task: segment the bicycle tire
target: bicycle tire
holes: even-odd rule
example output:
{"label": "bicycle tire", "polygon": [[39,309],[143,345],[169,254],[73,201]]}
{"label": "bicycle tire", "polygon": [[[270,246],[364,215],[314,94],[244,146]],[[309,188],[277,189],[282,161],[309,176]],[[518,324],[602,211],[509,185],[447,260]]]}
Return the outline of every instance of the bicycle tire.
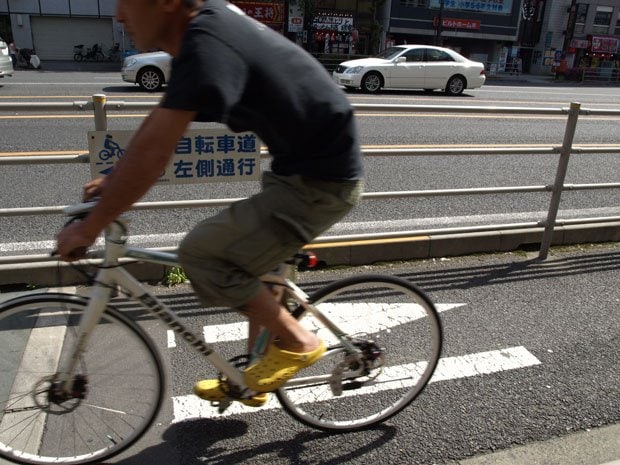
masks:
{"label": "bicycle tire", "polygon": [[[333,392],[328,381],[309,383],[305,385],[286,385],[275,392],[285,411],[304,424],[325,431],[351,431],[365,428],[384,421],[403,410],[422,392],[433,374],[439,359],[443,340],[441,322],[433,303],[423,292],[410,282],[396,277],[379,275],[363,275],[340,280],[320,289],[308,300],[325,314],[360,347],[365,347],[370,360],[381,351],[386,359],[371,361],[367,375],[341,380],[342,395]],[[314,332],[326,342],[329,350],[324,357],[312,366],[300,372],[293,380],[306,377],[335,374],[337,365],[345,363],[345,352],[337,350],[340,343],[324,325],[310,314],[296,315],[303,325]]]}
{"label": "bicycle tire", "polygon": [[4,345],[0,362],[0,407],[0,456],[17,463],[34,464],[52,463],[81,464],[100,462],[121,452],[138,440],[153,422],[162,404],[164,392],[164,369],[159,355],[149,336],[134,322],[112,307],[107,307],[87,342],[76,371],[76,380],[71,399],[54,399],[51,389],[51,377],[56,373],[58,362],[75,344],[78,322],[88,303],[86,298],[70,294],[42,293],[15,298],[0,305],[0,343]]}

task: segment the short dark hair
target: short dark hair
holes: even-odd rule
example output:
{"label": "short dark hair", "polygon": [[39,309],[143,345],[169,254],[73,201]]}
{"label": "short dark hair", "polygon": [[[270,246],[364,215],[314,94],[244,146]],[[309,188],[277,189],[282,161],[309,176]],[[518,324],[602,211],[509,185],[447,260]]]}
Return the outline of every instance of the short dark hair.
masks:
{"label": "short dark hair", "polygon": [[184,0],[185,5],[190,8],[194,8],[198,6],[199,2],[199,0]]}

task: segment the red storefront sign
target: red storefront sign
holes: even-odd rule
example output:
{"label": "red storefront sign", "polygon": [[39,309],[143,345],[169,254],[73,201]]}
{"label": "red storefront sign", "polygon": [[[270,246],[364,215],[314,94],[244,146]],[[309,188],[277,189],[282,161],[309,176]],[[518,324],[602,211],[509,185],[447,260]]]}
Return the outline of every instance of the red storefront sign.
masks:
{"label": "red storefront sign", "polygon": [[588,40],[578,39],[572,39],[570,43],[570,47],[575,48],[586,49],[588,48],[590,44]]}
{"label": "red storefront sign", "polygon": [[[480,21],[478,20],[463,19],[453,18],[442,18],[442,28],[447,29],[457,29],[480,30]],[[437,27],[439,18],[435,17],[434,22],[434,26]]]}
{"label": "red storefront sign", "polygon": [[234,1],[233,3],[238,7],[245,12],[245,14],[265,24],[283,24],[284,20],[284,3],[276,2],[240,2]]}
{"label": "red storefront sign", "polygon": [[596,53],[614,54],[618,52],[618,47],[619,39],[611,37],[591,36],[590,38],[591,48],[591,52]]}

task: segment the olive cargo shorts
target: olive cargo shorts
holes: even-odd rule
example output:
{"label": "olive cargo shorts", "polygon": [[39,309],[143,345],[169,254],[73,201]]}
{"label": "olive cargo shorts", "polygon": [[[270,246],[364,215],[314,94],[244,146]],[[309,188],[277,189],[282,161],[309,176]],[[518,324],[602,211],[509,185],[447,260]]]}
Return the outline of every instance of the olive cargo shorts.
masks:
{"label": "olive cargo shorts", "polygon": [[360,198],[363,181],[331,182],[302,177],[298,175],[279,176],[267,171],[263,175],[263,191],[253,196],[237,202],[213,217],[201,222],[187,234],[179,246],[179,259],[195,290],[205,305],[240,307],[259,293],[262,285],[258,277],[274,269],[346,215]]}

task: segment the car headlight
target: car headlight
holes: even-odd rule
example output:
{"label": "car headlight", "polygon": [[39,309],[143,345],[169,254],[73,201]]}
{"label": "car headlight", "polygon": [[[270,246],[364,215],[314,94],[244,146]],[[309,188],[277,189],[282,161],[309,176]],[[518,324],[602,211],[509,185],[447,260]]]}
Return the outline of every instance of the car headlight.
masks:
{"label": "car headlight", "polygon": [[356,74],[360,72],[363,68],[363,66],[357,66],[349,68],[345,71],[345,74]]}
{"label": "car headlight", "polygon": [[137,63],[137,59],[133,58],[127,58],[125,62],[123,67],[126,68],[130,67]]}

